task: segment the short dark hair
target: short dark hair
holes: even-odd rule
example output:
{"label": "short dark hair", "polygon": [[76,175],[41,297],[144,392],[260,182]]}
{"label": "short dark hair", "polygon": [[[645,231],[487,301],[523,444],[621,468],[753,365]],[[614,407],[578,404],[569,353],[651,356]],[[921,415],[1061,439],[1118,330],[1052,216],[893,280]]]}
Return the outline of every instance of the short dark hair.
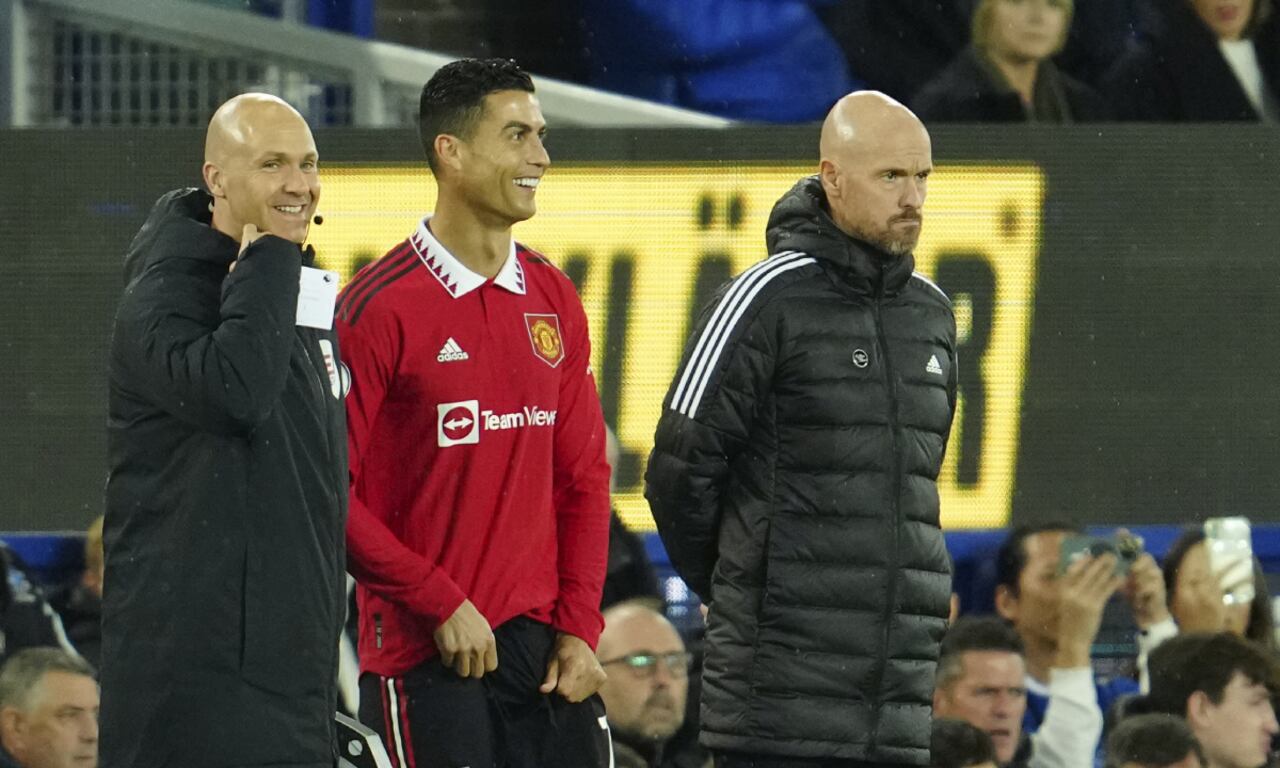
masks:
{"label": "short dark hair", "polygon": [[1157,713],[1131,716],[1121,720],[1107,739],[1106,746],[1105,768],[1120,768],[1131,763],[1150,768],[1163,768],[1183,760],[1190,753],[1195,753],[1202,767],[1207,763],[1202,747],[1183,718],[1173,714]]}
{"label": "short dark hair", "polygon": [[1078,526],[1064,521],[1052,521],[1028,526],[1020,526],[1012,530],[1002,543],[997,554],[996,587],[1004,586],[1014,595],[1018,595],[1020,575],[1026,566],[1027,556],[1025,545],[1026,539],[1033,535],[1052,532],[1081,533],[1082,529]]}
{"label": "short dark hair", "polygon": [[966,616],[960,618],[946,632],[942,640],[936,674],[936,687],[945,688],[964,675],[962,654],[973,651],[992,651],[1013,653],[1025,657],[1024,643],[1018,633],[1003,619],[991,616]]}
{"label": "short dark hair", "polygon": [[1166,600],[1172,606],[1178,576],[1182,563],[1192,547],[1205,541],[1206,537],[1202,528],[1189,528],[1184,530],[1168,549],[1161,565],[1166,589]]}
{"label": "short dark hair", "polygon": [[936,768],[965,768],[989,762],[996,762],[995,748],[991,738],[986,732],[963,720],[945,719],[935,719],[932,724],[931,737],[931,767]]}
{"label": "short dark hair", "polygon": [[419,133],[429,167],[436,173],[438,160],[434,148],[434,141],[439,134],[451,134],[468,139],[483,113],[485,97],[494,92],[516,90],[534,93],[535,89],[531,77],[512,60],[499,58],[483,59],[460,59],[441,67],[423,87],[419,107]]}
{"label": "short dark hair", "polygon": [[1280,671],[1275,660],[1264,649],[1252,642],[1228,632],[1215,633],[1190,633],[1171,638],[1152,651],[1149,660],[1150,693],[1147,697],[1150,710],[1185,717],[1188,698],[1195,692],[1204,692],[1215,705],[1221,703],[1225,690],[1238,672],[1252,683],[1266,686],[1274,696],[1280,688]]}

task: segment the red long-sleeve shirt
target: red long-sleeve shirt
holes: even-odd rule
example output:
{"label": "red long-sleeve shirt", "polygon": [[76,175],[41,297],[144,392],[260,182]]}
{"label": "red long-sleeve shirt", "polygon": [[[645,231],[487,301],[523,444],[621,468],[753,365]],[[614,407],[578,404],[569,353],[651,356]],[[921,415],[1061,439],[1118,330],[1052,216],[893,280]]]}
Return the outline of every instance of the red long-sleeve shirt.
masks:
{"label": "red long-sleeve shirt", "polygon": [[432,236],[425,218],[411,237],[356,275],[339,298],[336,325],[353,384],[347,402],[351,490],[347,536],[350,570],[357,580],[360,609],[359,654],[363,671],[398,676],[436,653],[432,633],[467,598],[495,626],[522,614],[595,644],[602,627],[599,605],[607,558],[609,471],[604,452],[604,425],[590,365],[587,321],[571,281],[543,258],[516,243],[500,272],[491,281],[467,269]]}

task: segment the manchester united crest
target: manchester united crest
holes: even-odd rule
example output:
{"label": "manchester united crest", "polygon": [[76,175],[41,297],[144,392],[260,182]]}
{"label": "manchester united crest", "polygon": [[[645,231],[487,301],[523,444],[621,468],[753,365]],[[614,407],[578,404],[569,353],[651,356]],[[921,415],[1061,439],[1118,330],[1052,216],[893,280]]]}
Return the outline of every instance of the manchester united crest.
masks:
{"label": "manchester united crest", "polygon": [[534,354],[553,368],[557,367],[564,358],[564,351],[558,318],[556,314],[526,314],[524,316]]}

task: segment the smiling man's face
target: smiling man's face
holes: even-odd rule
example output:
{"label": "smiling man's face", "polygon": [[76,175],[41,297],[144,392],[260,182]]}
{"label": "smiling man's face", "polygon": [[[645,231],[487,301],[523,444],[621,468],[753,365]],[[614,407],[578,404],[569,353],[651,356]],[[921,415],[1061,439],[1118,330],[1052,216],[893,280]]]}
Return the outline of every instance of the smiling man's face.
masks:
{"label": "smiling man's face", "polygon": [[504,90],[488,94],[485,98],[481,116],[467,136],[458,138],[459,189],[477,215],[491,219],[494,226],[505,227],[532,217],[536,211],[536,189],[551,162],[543,141],[547,129],[537,97],[531,93],[519,90]]}
{"label": "smiling man's face", "polygon": [[206,145],[205,180],[215,200],[214,226],[236,240],[240,239],[245,225],[252,224],[259,230],[298,243],[305,241],[320,196],[321,186],[318,173],[318,154],[310,128],[300,114],[284,102],[264,94],[244,94],[229,101],[220,108],[211,122]]}

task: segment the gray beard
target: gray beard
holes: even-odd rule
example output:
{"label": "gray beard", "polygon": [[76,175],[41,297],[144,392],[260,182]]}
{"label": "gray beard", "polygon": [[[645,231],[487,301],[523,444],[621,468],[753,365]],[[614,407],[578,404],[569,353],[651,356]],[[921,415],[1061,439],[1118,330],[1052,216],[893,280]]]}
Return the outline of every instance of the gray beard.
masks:
{"label": "gray beard", "polygon": [[889,239],[883,236],[875,237],[869,236],[865,234],[859,234],[860,238],[892,256],[901,257],[911,253],[914,247],[914,243],[902,240]]}
{"label": "gray beard", "polygon": [[913,250],[913,246],[908,244],[904,241],[895,240],[886,243],[882,243],[881,247],[891,255],[899,257],[907,255]]}
{"label": "gray beard", "polygon": [[904,240],[890,239],[886,231],[876,232],[854,231],[853,236],[858,239],[862,240],[895,257],[901,257],[911,253],[915,244]]}

